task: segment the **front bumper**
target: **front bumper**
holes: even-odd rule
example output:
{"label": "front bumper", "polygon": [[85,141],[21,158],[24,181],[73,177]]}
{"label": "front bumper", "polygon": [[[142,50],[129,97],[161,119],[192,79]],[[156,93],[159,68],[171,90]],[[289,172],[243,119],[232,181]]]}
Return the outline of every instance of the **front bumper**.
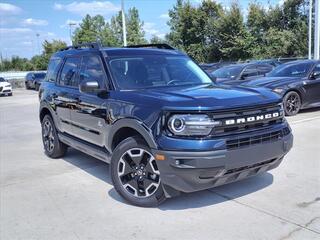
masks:
{"label": "front bumper", "polygon": [[[153,150],[153,155],[160,154],[165,156],[165,160],[156,162],[161,174],[161,180],[165,189],[169,186],[172,191],[191,192],[202,190],[240,180],[269,170],[277,167],[281,162],[286,153],[292,148],[293,142],[293,136],[291,132],[277,140],[248,146],[230,150],[204,151],[171,151]],[[176,194],[171,194],[166,191],[168,197]]]}
{"label": "front bumper", "polygon": [[9,87],[2,86],[4,87],[0,87],[0,95],[8,95],[12,93],[12,87],[11,86]]}

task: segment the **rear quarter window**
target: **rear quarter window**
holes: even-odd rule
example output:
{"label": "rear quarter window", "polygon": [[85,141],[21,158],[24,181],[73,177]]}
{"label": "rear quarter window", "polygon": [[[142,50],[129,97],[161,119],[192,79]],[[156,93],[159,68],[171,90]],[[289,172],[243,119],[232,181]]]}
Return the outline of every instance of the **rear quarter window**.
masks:
{"label": "rear quarter window", "polygon": [[49,63],[47,72],[46,76],[45,81],[51,82],[55,82],[56,81],[59,69],[60,66],[62,61],[61,59],[51,59]]}

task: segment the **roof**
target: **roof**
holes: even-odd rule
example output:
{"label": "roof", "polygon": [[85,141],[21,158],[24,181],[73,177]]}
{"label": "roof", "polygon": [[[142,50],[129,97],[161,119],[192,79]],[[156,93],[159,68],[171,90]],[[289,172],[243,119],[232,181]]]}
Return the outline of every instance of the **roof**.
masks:
{"label": "roof", "polygon": [[284,64],[288,65],[293,64],[308,63],[315,64],[320,63],[320,60],[308,59],[304,59],[306,60],[297,60],[284,63]]}
{"label": "roof", "polygon": [[154,44],[140,45],[125,47],[115,48],[117,47],[104,48],[106,47],[101,47],[95,43],[89,43],[85,44],[67,47],[55,53],[53,57],[63,58],[65,55],[74,55],[90,53],[95,52],[104,52],[108,56],[117,56],[140,55],[176,55],[174,56],[181,55],[186,55],[181,52],[176,50],[170,46],[166,44]]}

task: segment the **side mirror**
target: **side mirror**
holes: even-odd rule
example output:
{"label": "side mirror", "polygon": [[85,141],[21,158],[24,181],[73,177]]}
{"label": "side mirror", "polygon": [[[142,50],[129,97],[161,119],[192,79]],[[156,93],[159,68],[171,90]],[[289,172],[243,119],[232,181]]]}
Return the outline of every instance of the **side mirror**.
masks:
{"label": "side mirror", "polygon": [[83,81],[79,84],[79,88],[80,92],[87,93],[98,93],[100,89],[99,88],[99,83],[96,81]]}
{"label": "side mirror", "polygon": [[320,78],[320,71],[316,71],[312,73],[311,74],[310,79],[316,79]]}

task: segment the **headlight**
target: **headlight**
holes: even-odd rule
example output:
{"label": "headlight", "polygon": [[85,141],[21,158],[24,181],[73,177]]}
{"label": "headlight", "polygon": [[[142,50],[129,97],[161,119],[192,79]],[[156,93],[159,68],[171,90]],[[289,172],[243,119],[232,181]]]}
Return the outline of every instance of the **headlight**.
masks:
{"label": "headlight", "polygon": [[272,90],[274,92],[280,94],[285,90],[281,88],[276,88]]}
{"label": "headlight", "polygon": [[213,128],[221,123],[213,120],[209,118],[209,116],[205,114],[177,114],[170,117],[168,123],[168,127],[171,133],[178,136],[206,136],[211,132]]}

